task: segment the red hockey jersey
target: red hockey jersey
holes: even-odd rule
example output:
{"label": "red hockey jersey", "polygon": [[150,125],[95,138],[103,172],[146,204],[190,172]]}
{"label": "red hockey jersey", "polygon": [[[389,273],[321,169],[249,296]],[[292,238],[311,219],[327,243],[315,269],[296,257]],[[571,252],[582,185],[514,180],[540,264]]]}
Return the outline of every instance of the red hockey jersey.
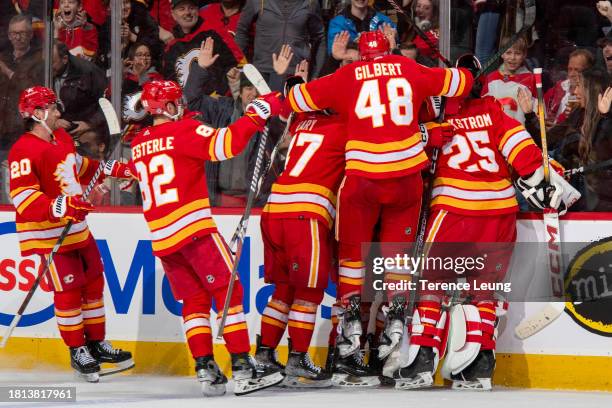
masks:
{"label": "red hockey jersey", "polygon": [[518,104],[517,93],[520,88],[527,89],[534,98],[536,94],[535,77],[526,67],[522,67],[513,75],[504,75],[500,69],[486,76],[485,82],[482,92],[483,96],[489,95],[498,99],[504,108],[505,113],[524,124],[525,120],[525,116]]}
{"label": "red hockey jersey", "polygon": [[216,225],[212,219],[206,181],[205,160],[218,161],[228,159],[238,154],[243,150],[251,136],[258,130],[258,126],[248,117],[243,117],[227,128],[213,129],[194,119],[184,119],[146,128],[137,134],[132,141],[132,160],[129,165],[138,178],[142,196],[144,215],[152,234],[152,247],[154,255],[163,256],[176,251],[196,237],[216,232]]}
{"label": "red hockey jersey", "polygon": [[431,203],[432,207],[439,207],[450,212],[471,215],[486,215],[512,213],[518,211],[518,207],[508,165],[512,166],[520,176],[528,175],[542,165],[542,152],[536,145],[531,136],[520,123],[504,113],[501,104],[492,97],[463,101],[458,114],[447,114],[446,120],[455,128],[453,140],[442,147],[438,161]]}
{"label": "red hockey jersey", "polygon": [[85,23],[84,25],[71,28],[62,27],[59,31],[58,36],[58,40],[66,44],[72,55],[83,56],[93,58],[97,54],[98,48],[98,33],[96,27],[89,23]]}
{"label": "red hockey jersey", "polygon": [[344,172],[344,151],[346,140],[345,126],[338,115],[328,116],[317,113],[299,114],[298,119],[292,127],[291,131],[293,135],[288,154],[285,169],[273,185],[266,205],[263,210],[265,215],[274,218],[292,218],[300,216],[317,219],[325,224],[331,229],[335,218],[336,208],[336,194]]}
{"label": "red hockey jersey", "polygon": [[[60,195],[74,196],[83,194],[82,186],[88,183],[98,167],[98,162],[81,156],[76,152],[73,140],[62,128],[55,132],[55,142],[48,142],[31,133],[26,133],[20,137],[11,149],[8,156],[10,179],[10,195],[16,210],[16,227],[20,243],[20,247],[23,257],[34,253],[43,254],[50,252],[68,221],[55,221],[50,219],[49,208],[51,201]],[[90,234],[86,221],[74,223],[59,250],[60,253],[83,247]]]}
{"label": "red hockey jersey", "polygon": [[292,88],[288,98],[293,110],[300,112],[331,108],[343,115],[346,122],[348,138],[345,151],[346,174],[357,174],[370,178],[381,178],[398,177],[416,172],[426,166],[428,160],[423,148],[417,120],[418,111],[424,99],[433,95],[457,96],[467,94],[471,89],[473,79],[469,71],[462,69],[427,68],[405,57],[394,55],[388,55],[371,61],[361,61],[343,67],[330,75]]}

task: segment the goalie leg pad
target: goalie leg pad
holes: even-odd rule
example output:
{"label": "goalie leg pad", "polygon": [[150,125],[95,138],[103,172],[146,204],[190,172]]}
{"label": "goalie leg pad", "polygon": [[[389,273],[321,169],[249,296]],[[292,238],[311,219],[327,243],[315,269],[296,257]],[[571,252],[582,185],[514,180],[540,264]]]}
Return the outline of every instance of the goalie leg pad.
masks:
{"label": "goalie leg pad", "polygon": [[459,373],[473,362],[477,357],[481,347],[481,342],[482,336],[480,315],[478,309],[473,305],[456,305],[451,308],[450,319],[450,327],[448,337],[448,341],[445,358],[441,368],[441,373],[445,379],[452,379],[451,377]]}

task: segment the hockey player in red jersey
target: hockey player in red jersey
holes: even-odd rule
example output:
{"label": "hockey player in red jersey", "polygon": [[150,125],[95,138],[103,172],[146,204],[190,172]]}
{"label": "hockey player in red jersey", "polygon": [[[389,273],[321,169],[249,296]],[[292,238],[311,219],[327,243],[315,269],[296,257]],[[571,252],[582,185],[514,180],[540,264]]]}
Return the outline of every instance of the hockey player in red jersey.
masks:
{"label": "hockey player in red jersey", "polygon": [[[112,347],[105,339],[105,318],[103,292],[104,286],[103,268],[100,253],[84,219],[94,206],[82,199],[82,185],[89,183],[99,165],[97,161],[81,156],[76,152],[73,139],[57,125],[61,115],[57,105],[57,97],[51,89],[36,86],[24,90],[19,98],[18,108],[28,130],[18,139],[9,152],[10,195],[16,210],[16,226],[22,256],[40,255],[43,263],[47,263],[47,258],[67,224],[72,221],[72,226],[54,258],[47,275],[48,281],[54,292],[54,309],[62,339],[70,349],[71,365],[80,376],[91,382],[98,382],[101,363],[116,363],[115,371],[131,368],[134,364],[130,353]],[[108,161],[103,172],[107,176],[131,178],[128,166],[114,161]]]}
{"label": "hockey player in red jersey", "polygon": [[[492,97],[449,98],[446,105],[446,119],[451,134],[441,145],[435,176],[426,239],[429,243],[464,243],[475,251],[480,247],[466,243],[487,243],[486,251],[491,253],[478,277],[488,282],[500,282],[506,273],[516,238],[516,217],[518,207],[509,166],[520,176],[517,185],[528,200],[541,208],[546,200],[542,153],[524,127],[516,120],[505,114],[502,105]],[[465,322],[452,322],[450,337],[466,333],[464,346],[448,348],[442,368],[443,377],[453,381],[454,389],[490,389],[495,360],[496,323],[507,307],[506,302],[495,300],[492,291],[482,294],[466,304],[455,306],[465,318]],[[419,291],[419,296],[409,329],[410,339],[404,354],[402,367],[393,373],[397,388],[406,389],[427,387],[433,385],[433,376],[445,349],[445,327],[450,318],[441,306],[444,293],[431,291]],[[550,178],[555,191],[550,198],[550,206],[564,210],[580,196],[563,178],[553,171]],[[478,62],[471,54],[458,59],[458,64],[472,68],[475,73],[481,68]],[[448,256],[448,248],[434,245],[427,256]],[[509,243],[503,246],[494,246],[490,243]],[[423,277],[432,281],[426,269]]]}
{"label": "hockey player in red jersey", "polygon": [[336,214],[336,193],[344,172],[344,146],[346,141],[344,125],[338,115],[330,115],[320,112],[298,114],[290,130],[292,137],[284,170],[273,185],[261,219],[261,227],[264,246],[264,269],[266,282],[275,283],[275,289],[262,316],[261,335],[256,357],[261,362],[278,366],[274,352],[287,326],[292,344],[285,372],[285,384],[292,387],[331,387],[331,375],[312,363],[308,351],[315,325],[317,309],[323,298],[329,277],[334,275],[334,255],[335,241],[331,232]]}
{"label": "hockey player in red jersey", "polygon": [[[387,39],[381,31],[362,32],[359,42],[361,61],[343,67],[331,75],[292,88],[288,98],[293,110],[301,112],[331,108],[345,117],[348,141],[345,148],[346,174],[339,191],[339,210],[337,216],[337,237],[339,241],[339,296],[343,304],[340,340],[338,344],[340,357],[359,352],[359,338],[362,333],[360,314],[361,288],[364,281],[364,263],[361,252],[362,243],[372,241],[375,225],[380,224],[380,242],[412,242],[415,236],[422,192],[421,170],[429,163],[422,146],[416,116],[423,99],[434,95],[459,96],[470,92],[473,80],[469,71],[461,69],[426,68],[403,56],[391,55]],[[394,296],[387,318],[387,326],[397,332],[396,326],[403,327],[406,293]],[[399,344],[399,337],[391,335],[385,351],[379,347],[381,359]],[[409,276],[393,272],[384,277],[388,282],[409,280]]]}
{"label": "hockey player in red jersey", "polygon": [[[197,377],[205,395],[221,395],[225,393],[227,380],[214,360],[210,318],[211,302],[224,305],[234,259],[225,241],[218,231],[212,218],[207,189],[204,161],[228,159],[240,153],[255,132],[262,129],[267,119],[278,112],[281,104],[277,96],[270,94],[252,102],[247,106],[245,115],[227,128],[213,129],[192,118],[183,118],[182,89],[173,81],[152,81],[144,84],[141,99],[143,107],[153,116],[153,126],[141,130],[132,141],[132,165],[137,176],[142,194],[144,215],[152,234],[152,252],[159,257],[176,299],[183,301],[182,315],[188,345],[195,360]],[[275,385],[283,379],[279,370],[255,364],[249,353],[250,347],[247,326],[243,309],[243,291],[240,282],[235,281],[224,331],[226,346],[231,355],[235,394],[242,395]]]}

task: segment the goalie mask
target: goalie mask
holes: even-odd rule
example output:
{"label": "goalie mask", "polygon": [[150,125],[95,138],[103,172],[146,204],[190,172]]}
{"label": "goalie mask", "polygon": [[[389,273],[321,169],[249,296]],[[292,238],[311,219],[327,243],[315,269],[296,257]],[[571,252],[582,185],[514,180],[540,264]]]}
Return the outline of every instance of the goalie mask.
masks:
{"label": "goalie mask", "polygon": [[390,54],[390,45],[389,41],[380,29],[375,31],[369,31],[361,33],[358,43],[358,49],[362,61],[369,61],[382,56]]}
{"label": "goalie mask", "polygon": [[[181,118],[183,114],[182,89],[176,82],[164,80],[154,80],[144,84],[141,96],[141,102],[146,111],[152,115],[163,115],[172,120],[176,120]],[[168,102],[174,104],[177,108],[177,112],[173,115],[167,111]]]}
{"label": "goalie mask", "polygon": [[475,98],[479,98],[482,90],[482,83],[480,80],[476,80],[476,78],[481,71],[482,70],[482,66],[478,58],[472,54],[468,53],[458,57],[458,58],[455,64],[456,68],[464,68],[470,71],[475,79],[470,95],[470,97]]}

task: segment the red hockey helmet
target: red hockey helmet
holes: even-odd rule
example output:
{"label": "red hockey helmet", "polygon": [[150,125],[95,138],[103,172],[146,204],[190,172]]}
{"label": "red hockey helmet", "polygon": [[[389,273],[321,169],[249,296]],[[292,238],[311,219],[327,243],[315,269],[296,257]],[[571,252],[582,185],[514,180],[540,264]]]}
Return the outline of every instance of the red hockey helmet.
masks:
{"label": "red hockey helmet", "polygon": [[361,59],[365,61],[371,60],[377,57],[389,54],[390,50],[390,45],[389,41],[381,30],[377,30],[373,31],[362,32],[359,38],[358,47]]}
{"label": "red hockey helmet", "polygon": [[175,120],[177,115],[171,116],[167,111],[167,103],[174,103],[182,114],[182,89],[176,82],[165,80],[154,80],[144,84],[141,99],[142,106],[151,114],[156,115],[163,114]]}
{"label": "red hockey helmet", "polygon": [[20,113],[23,118],[29,118],[33,116],[35,109],[46,109],[47,106],[58,102],[56,95],[53,90],[42,86],[35,86],[26,89],[21,93],[18,104],[18,108]]}

